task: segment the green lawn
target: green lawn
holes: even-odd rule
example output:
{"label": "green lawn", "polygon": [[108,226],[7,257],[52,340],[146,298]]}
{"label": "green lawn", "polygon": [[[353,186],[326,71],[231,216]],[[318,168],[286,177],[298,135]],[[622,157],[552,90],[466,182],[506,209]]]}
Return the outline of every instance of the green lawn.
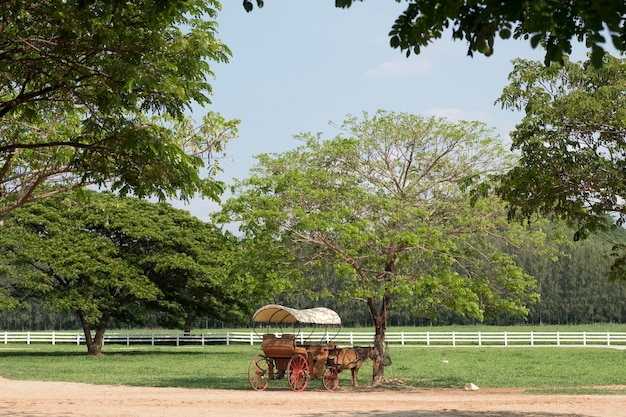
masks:
{"label": "green lawn", "polygon": [[[448,347],[409,347],[391,346],[392,366],[386,368],[386,376],[404,380],[407,385],[418,387],[459,388],[469,381],[481,387],[517,387],[549,393],[603,393],[626,395],[625,388],[593,388],[626,384],[626,351],[606,348],[504,347],[479,348],[475,347],[454,348]],[[247,369],[250,358],[260,351],[248,345],[167,347],[135,346],[130,347],[110,345],[105,347],[105,355],[98,357],[86,356],[84,346],[66,345],[10,345],[0,345],[0,376],[12,379],[68,381],[115,385],[228,389],[248,389]],[[371,381],[371,362],[366,362],[361,371],[359,382],[364,385]],[[350,382],[349,372],[343,372],[340,379],[340,386],[348,386]],[[286,387],[285,381],[271,381],[270,387]],[[320,381],[310,381],[313,386],[321,385]]]}

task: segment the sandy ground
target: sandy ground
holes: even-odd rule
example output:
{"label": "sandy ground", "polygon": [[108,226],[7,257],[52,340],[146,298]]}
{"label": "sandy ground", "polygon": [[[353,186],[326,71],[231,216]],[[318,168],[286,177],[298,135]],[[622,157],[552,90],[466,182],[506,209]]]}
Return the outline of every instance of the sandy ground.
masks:
{"label": "sandy ground", "polygon": [[326,392],[320,387],[308,387],[305,391],[297,393],[284,389],[269,389],[263,392],[201,389],[127,387],[123,386],[102,386],[74,383],[17,381],[0,378],[0,416],[55,417],[171,417],[221,416],[319,417],[325,416],[354,417],[541,417],[583,416],[588,417],[626,417],[626,395],[527,395],[521,390],[501,390],[481,389],[477,391],[453,390],[419,390],[403,388],[395,390],[364,388],[340,388],[333,392]]}

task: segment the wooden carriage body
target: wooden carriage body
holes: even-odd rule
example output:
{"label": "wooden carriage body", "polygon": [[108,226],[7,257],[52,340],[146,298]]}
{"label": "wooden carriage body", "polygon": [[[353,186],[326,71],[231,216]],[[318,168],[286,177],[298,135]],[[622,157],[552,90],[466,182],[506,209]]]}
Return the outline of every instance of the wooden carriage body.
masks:
{"label": "wooden carriage body", "polygon": [[263,335],[262,349],[264,356],[274,361],[274,367],[280,372],[284,372],[288,370],[288,361],[296,355],[300,355],[306,358],[310,373],[310,378],[316,380],[322,378],[324,368],[329,360],[332,361],[331,352],[336,350],[336,345],[331,343],[319,344],[309,344],[297,345],[295,334],[289,334],[285,333],[280,336],[270,333]]}
{"label": "wooden carriage body", "polygon": [[[295,391],[303,391],[310,379],[323,379],[326,389],[335,389],[339,378],[335,370],[328,367],[330,354],[336,347],[331,343],[312,343],[299,332],[300,337],[292,333],[264,333],[261,348],[263,355],[256,355],[252,360],[249,367],[248,374],[251,386],[256,390],[263,390],[267,387],[270,380],[287,378],[290,386]],[[303,310],[299,310],[277,305],[268,305],[259,309],[253,316],[253,322],[286,325],[331,326],[337,327],[341,325],[341,321],[337,313],[332,310],[323,307]]]}

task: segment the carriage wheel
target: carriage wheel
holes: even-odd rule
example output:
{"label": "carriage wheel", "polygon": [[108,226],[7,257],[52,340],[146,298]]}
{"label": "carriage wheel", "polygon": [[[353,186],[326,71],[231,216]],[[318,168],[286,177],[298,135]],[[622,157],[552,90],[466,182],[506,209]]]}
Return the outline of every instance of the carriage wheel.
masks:
{"label": "carriage wheel", "polygon": [[249,365],[248,372],[248,376],[250,384],[253,389],[257,391],[262,391],[266,389],[269,383],[270,376],[270,372],[269,367],[272,366],[269,361],[265,356],[261,355],[255,355],[251,360]]}
{"label": "carriage wheel", "polygon": [[322,376],[323,385],[326,390],[332,391],[338,387],[339,377],[339,373],[335,367],[325,367]]}
{"label": "carriage wheel", "polygon": [[299,392],[305,389],[307,385],[309,377],[309,368],[307,360],[301,354],[296,354],[290,359],[287,367],[288,375],[288,381],[290,386],[293,391]]}

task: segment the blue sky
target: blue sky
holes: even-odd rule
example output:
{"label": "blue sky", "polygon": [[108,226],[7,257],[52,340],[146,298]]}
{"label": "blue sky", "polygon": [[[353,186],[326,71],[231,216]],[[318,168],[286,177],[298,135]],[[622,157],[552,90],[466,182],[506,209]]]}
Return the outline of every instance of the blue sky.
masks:
{"label": "blue sky", "polygon": [[[212,82],[214,96],[210,106],[194,109],[193,113],[197,120],[210,109],[230,119],[240,118],[239,137],[227,145],[227,157],[221,163],[223,171],[218,178],[229,183],[235,178],[244,179],[253,165],[257,154],[283,152],[299,145],[292,135],[303,132],[323,132],[329,139],[339,133],[329,126],[329,122],[342,122],[348,114],[359,116],[364,111],[372,113],[379,109],[427,116],[434,115],[447,117],[452,120],[479,120],[493,127],[504,139],[523,115],[493,105],[504,87],[512,67],[511,60],[517,57],[538,60],[543,60],[543,49],[533,50],[527,41],[496,40],[494,55],[488,58],[476,53],[473,58],[467,56],[467,43],[450,41],[450,31],[424,49],[421,54],[406,57],[404,53],[390,47],[388,34],[395,19],[407,4],[403,2],[373,0],[354,3],[350,9],[335,9],[334,1],[266,0],[264,8],[246,14],[240,1],[225,0],[217,18],[219,37],[232,51],[233,56],[228,64],[211,65],[216,77]],[[197,199],[186,205],[178,202],[173,205],[188,210],[200,219],[207,219],[209,213],[218,209],[217,204],[206,200]],[[583,59],[585,51],[581,49],[574,59]]]}

